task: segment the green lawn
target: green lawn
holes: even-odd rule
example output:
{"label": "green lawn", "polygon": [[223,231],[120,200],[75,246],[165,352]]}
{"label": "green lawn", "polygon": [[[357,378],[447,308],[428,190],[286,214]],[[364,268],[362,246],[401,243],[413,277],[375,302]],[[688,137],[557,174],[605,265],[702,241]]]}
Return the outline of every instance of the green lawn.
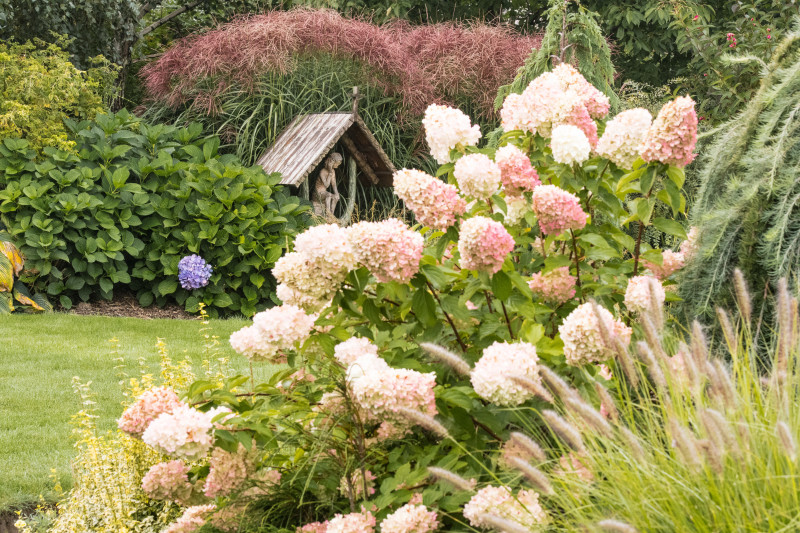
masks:
{"label": "green lawn", "polygon": [[[158,372],[158,356],[155,346],[157,337],[164,339],[174,361],[190,355],[199,374],[203,342],[199,331],[201,323],[191,320],[152,320],[48,314],[0,316],[0,511],[36,500],[41,494],[47,497],[52,483],[48,478],[53,467],[65,489],[70,486],[70,462],[73,455],[69,421],[72,414],[80,409],[79,401],[71,386],[73,375],[90,382],[98,403],[100,428],[113,428],[121,410],[122,397],[110,351],[109,339],[116,337],[131,375],[135,374],[138,357],[144,356],[154,371]],[[226,341],[230,333],[246,324],[245,320],[211,320],[211,333],[219,335],[222,348],[234,367],[249,373],[245,360],[232,351]],[[259,365],[258,373],[268,374],[271,368]]]}

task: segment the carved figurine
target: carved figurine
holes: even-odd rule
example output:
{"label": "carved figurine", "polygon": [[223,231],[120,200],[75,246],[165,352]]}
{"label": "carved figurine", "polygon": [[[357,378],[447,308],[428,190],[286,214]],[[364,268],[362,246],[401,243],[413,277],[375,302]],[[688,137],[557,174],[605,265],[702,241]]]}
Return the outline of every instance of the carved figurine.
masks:
{"label": "carved figurine", "polygon": [[[337,189],[336,180],[335,169],[341,165],[343,158],[341,154],[334,152],[326,160],[323,168],[320,172],[315,184],[311,199],[315,214],[322,217],[326,217],[329,213],[332,217],[340,197]],[[327,189],[332,186],[332,192]]]}

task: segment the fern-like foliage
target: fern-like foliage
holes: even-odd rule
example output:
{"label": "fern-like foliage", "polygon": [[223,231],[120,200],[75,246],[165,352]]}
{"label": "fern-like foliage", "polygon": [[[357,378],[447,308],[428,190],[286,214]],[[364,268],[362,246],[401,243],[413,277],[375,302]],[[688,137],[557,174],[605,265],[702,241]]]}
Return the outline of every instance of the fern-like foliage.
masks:
{"label": "fern-like foliage", "polygon": [[753,289],[757,317],[780,277],[786,277],[795,282],[800,274],[800,22],[796,22],[794,28],[783,40],[765,69],[760,87],[755,96],[737,116],[710,133],[711,141],[707,143],[699,174],[700,187],[692,211],[693,224],[700,228],[700,248],[693,261],[685,268],[680,288],[686,316],[711,316],[716,306],[732,306],[732,295],[729,282],[734,267],[741,269]]}
{"label": "fern-like foliage", "polygon": [[612,108],[617,109],[619,100],[613,89],[615,69],[611,60],[611,51],[598,23],[598,14],[587,9],[574,0],[552,0],[546,15],[547,24],[540,47],[531,54],[518,72],[513,82],[500,88],[494,105],[499,108],[510,93],[521,93],[533,79],[562,62],[566,62],[575,66],[590,83],[605,93],[611,100]]}

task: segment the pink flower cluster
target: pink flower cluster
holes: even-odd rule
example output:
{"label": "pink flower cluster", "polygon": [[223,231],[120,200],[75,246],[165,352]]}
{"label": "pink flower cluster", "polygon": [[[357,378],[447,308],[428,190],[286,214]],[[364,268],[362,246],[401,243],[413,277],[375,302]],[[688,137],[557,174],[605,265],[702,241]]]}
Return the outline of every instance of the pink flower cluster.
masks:
{"label": "pink flower cluster", "polygon": [[567,90],[575,91],[578,95],[581,103],[587,110],[590,116],[595,119],[604,118],[609,113],[610,107],[610,102],[609,98],[585,79],[574,66],[568,63],[561,63],[552,70],[553,74],[560,80]]}
{"label": "pink flower cluster", "polygon": [[177,521],[172,524],[161,533],[192,533],[198,530],[205,525],[209,517],[216,509],[215,504],[207,504],[188,507]]}
{"label": "pink flower cluster", "polygon": [[532,165],[530,159],[524,152],[514,145],[508,144],[498,149],[495,154],[495,160],[501,171],[501,179],[503,187],[507,195],[512,196],[519,196],[527,191],[531,191],[536,187],[541,184],[537,171]]}
{"label": "pink flower cluster", "polygon": [[279,284],[277,290],[279,296],[285,303],[301,307],[311,312],[316,312],[327,304],[356,263],[356,256],[349,239],[347,230],[335,224],[325,224],[309,228],[295,239],[295,251],[284,256],[277,261],[272,271]]}
{"label": "pink flower cluster", "polygon": [[301,527],[296,528],[296,533],[326,533],[329,525],[329,521],[325,521],[323,522],[315,522],[309,523]]}
{"label": "pink flower cluster", "polygon": [[656,278],[660,280],[664,280],[680,269],[692,258],[699,248],[698,236],[699,230],[697,227],[692,227],[690,230],[686,240],[682,242],[678,252],[670,250],[664,250],[662,253],[662,264],[659,265],[646,259],[641,260],[642,264],[651,271]]}
{"label": "pink flower cluster", "polygon": [[694,256],[700,247],[699,238],[699,227],[691,227],[686,240],[682,242],[679,248],[679,252],[683,255],[685,261],[690,261]]}
{"label": "pink flower cluster", "polygon": [[211,420],[216,414],[204,413],[187,405],[181,405],[169,413],[163,413],[150,423],[142,436],[142,440],[147,444],[162,453],[191,461],[197,460],[206,456],[213,443],[213,424]]}
{"label": "pink flower cluster", "polygon": [[376,356],[378,355],[378,347],[373,344],[369,339],[360,337],[353,337],[336,345],[334,349],[334,358],[342,364],[348,366],[356,361],[361,355],[370,354]]}
{"label": "pink flower cluster", "polygon": [[[581,366],[588,363],[601,363],[612,357],[614,353],[613,346],[607,345],[603,338],[600,323],[591,303],[587,302],[579,306],[566,317],[559,328],[559,332],[564,344],[564,353],[567,363],[573,366]],[[620,339],[624,346],[629,345],[632,332],[632,329],[620,321],[615,319],[609,311],[598,306],[599,314],[609,333]]]}
{"label": "pink flower cluster", "polygon": [[572,299],[575,295],[576,289],[575,289],[577,278],[571,275],[569,267],[564,266],[555,269],[544,274],[540,273],[534,273],[528,283],[528,285],[534,294],[545,301],[559,304],[564,303]]}
{"label": "pink flower cluster", "polygon": [[436,511],[428,511],[424,505],[413,504],[409,503],[401,507],[396,511],[388,516],[381,522],[380,527],[381,533],[430,533],[441,527]]}
{"label": "pink flower cluster", "polygon": [[376,522],[375,517],[368,511],[365,510],[359,513],[352,513],[344,515],[340,514],[336,514],[333,519],[330,520],[326,529],[326,533],[374,533]]}
{"label": "pink flower cluster", "polygon": [[367,497],[375,494],[375,482],[376,478],[370,470],[365,470],[362,475],[362,470],[356,470],[351,474],[349,482],[345,475],[340,481],[339,489],[340,493],[346,496],[349,494],[351,485],[354,493],[353,498],[357,500],[364,498],[364,488],[366,480],[367,493]]}
{"label": "pink flower cluster", "polygon": [[553,474],[560,477],[574,475],[579,479],[585,483],[591,483],[594,479],[594,475],[584,463],[580,455],[574,452],[570,452],[568,455],[562,455],[559,459],[559,466],[553,470]]}
{"label": "pink flower cluster", "polygon": [[642,157],[646,162],[656,161],[682,168],[692,162],[695,157],[694,150],[697,140],[697,131],[698,121],[695,109],[695,102],[689,97],[678,97],[677,99],[664,105],[658,114],[649,131],[643,147]]}
{"label": "pink flower cluster", "polygon": [[456,216],[463,215],[466,211],[466,201],[459,196],[456,188],[419,170],[403,169],[394,174],[394,192],[414,214],[418,222],[426,226],[440,230],[445,230],[454,224]]}
{"label": "pink flower cluster", "polygon": [[523,376],[535,381],[540,381],[537,352],[534,345],[523,342],[514,343],[496,342],[484,349],[481,358],[475,365],[471,373],[471,383],[476,393],[482,398],[490,402],[503,406],[512,406],[519,405],[534,395],[529,390],[520,386],[510,379],[511,376]]}
{"label": "pink flower cluster", "polygon": [[531,490],[520,490],[515,498],[508,487],[487,486],[477,492],[463,508],[463,514],[472,526],[491,528],[491,524],[484,519],[485,515],[491,514],[518,524],[523,528],[530,530],[538,530],[547,520],[547,515],[538,500],[538,494]]}
{"label": "pink flower cluster", "polygon": [[555,161],[566,165],[581,164],[589,158],[592,147],[589,140],[585,134],[576,126],[568,124],[564,124],[558,126],[553,129],[551,143],[552,154]]}
{"label": "pink flower cluster", "polygon": [[489,199],[498,189],[501,181],[501,168],[485,154],[474,153],[463,156],[456,161],[453,172],[461,192],[466,196],[481,200]]}
{"label": "pink flower cluster", "polygon": [[185,405],[178,397],[174,390],[167,387],[158,387],[147,390],[131,405],[124,411],[118,421],[118,428],[135,437],[141,437],[150,423],[163,413],[170,413],[176,408]]}
{"label": "pink flower cluster", "polygon": [[424,242],[422,235],[410,229],[399,219],[394,218],[377,222],[360,222],[350,227],[348,231],[358,262],[367,267],[380,283],[394,281],[407,284],[419,269],[419,264],[422,254]]}
{"label": "pink flower cluster", "polygon": [[494,274],[501,269],[507,255],[514,249],[515,241],[502,224],[486,217],[477,216],[463,221],[458,242],[458,247],[461,258],[461,267],[465,269],[482,271]]}
{"label": "pink flower cluster", "polygon": [[450,163],[450,151],[456,148],[462,149],[466,146],[475,145],[481,137],[480,126],[472,125],[469,117],[458,109],[447,106],[432,104],[426,109],[422,123],[425,130],[426,140],[433,156],[439,164]]}
{"label": "pink flower cluster", "polygon": [[237,451],[232,453],[220,448],[214,448],[209,461],[209,472],[203,489],[206,496],[210,498],[221,496],[227,496],[241,487],[256,466],[256,456],[259,452],[254,445],[249,451],[239,442]]}
{"label": "pink flower cluster", "polygon": [[553,234],[557,235],[569,229],[577,230],[585,227],[588,215],[582,210],[578,197],[554,185],[541,185],[534,190],[532,200],[532,208],[537,217],[541,231],[545,234]]}
{"label": "pink flower cluster", "polygon": [[606,128],[602,137],[596,147],[597,154],[608,159],[622,169],[630,169],[634,163],[639,157],[652,122],[652,116],[648,110],[640,108],[624,111],[616,116],[606,124]]}
{"label": "pink flower cluster", "polygon": [[230,344],[235,351],[253,361],[267,361],[278,363],[286,361],[284,351],[294,349],[297,344],[301,344],[309,337],[314,324],[315,318],[306,314],[303,310],[295,306],[285,304],[256,314],[253,319],[253,324],[233,333],[230,338]]}
{"label": "pink flower cluster", "polygon": [[[629,279],[624,299],[624,303],[629,310],[633,312],[644,312],[653,308],[653,303],[658,309],[664,304],[666,295],[663,287],[660,281],[654,277],[648,276],[636,276]],[[655,298],[655,302],[651,301]]]}
{"label": "pink flower cluster", "polygon": [[142,488],[148,498],[184,503],[191,497],[193,488],[188,478],[188,468],[181,460],[174,460],[153,465],[142,479]]}

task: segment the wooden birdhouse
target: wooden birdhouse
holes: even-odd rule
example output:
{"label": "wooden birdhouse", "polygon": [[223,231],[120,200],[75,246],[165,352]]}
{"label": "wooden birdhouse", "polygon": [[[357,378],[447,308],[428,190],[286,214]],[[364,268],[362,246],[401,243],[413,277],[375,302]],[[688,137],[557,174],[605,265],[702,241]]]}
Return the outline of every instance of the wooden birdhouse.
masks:
{"label": "wooden birdhouse", "polygon": [[354,208],[358,187],[391,186],[395,169],[392,163],[358,113],[358,87],[353,92],[353,106],[351,112],[332,112],[308,114],[296,117],[278,137],[273,145],[256,161],[267,173],[278,172],[282,175],[281,184],[293,187],[300,196],[312,202],[316,214],[324,218],[336,217],[341,225],[349,224]]}

